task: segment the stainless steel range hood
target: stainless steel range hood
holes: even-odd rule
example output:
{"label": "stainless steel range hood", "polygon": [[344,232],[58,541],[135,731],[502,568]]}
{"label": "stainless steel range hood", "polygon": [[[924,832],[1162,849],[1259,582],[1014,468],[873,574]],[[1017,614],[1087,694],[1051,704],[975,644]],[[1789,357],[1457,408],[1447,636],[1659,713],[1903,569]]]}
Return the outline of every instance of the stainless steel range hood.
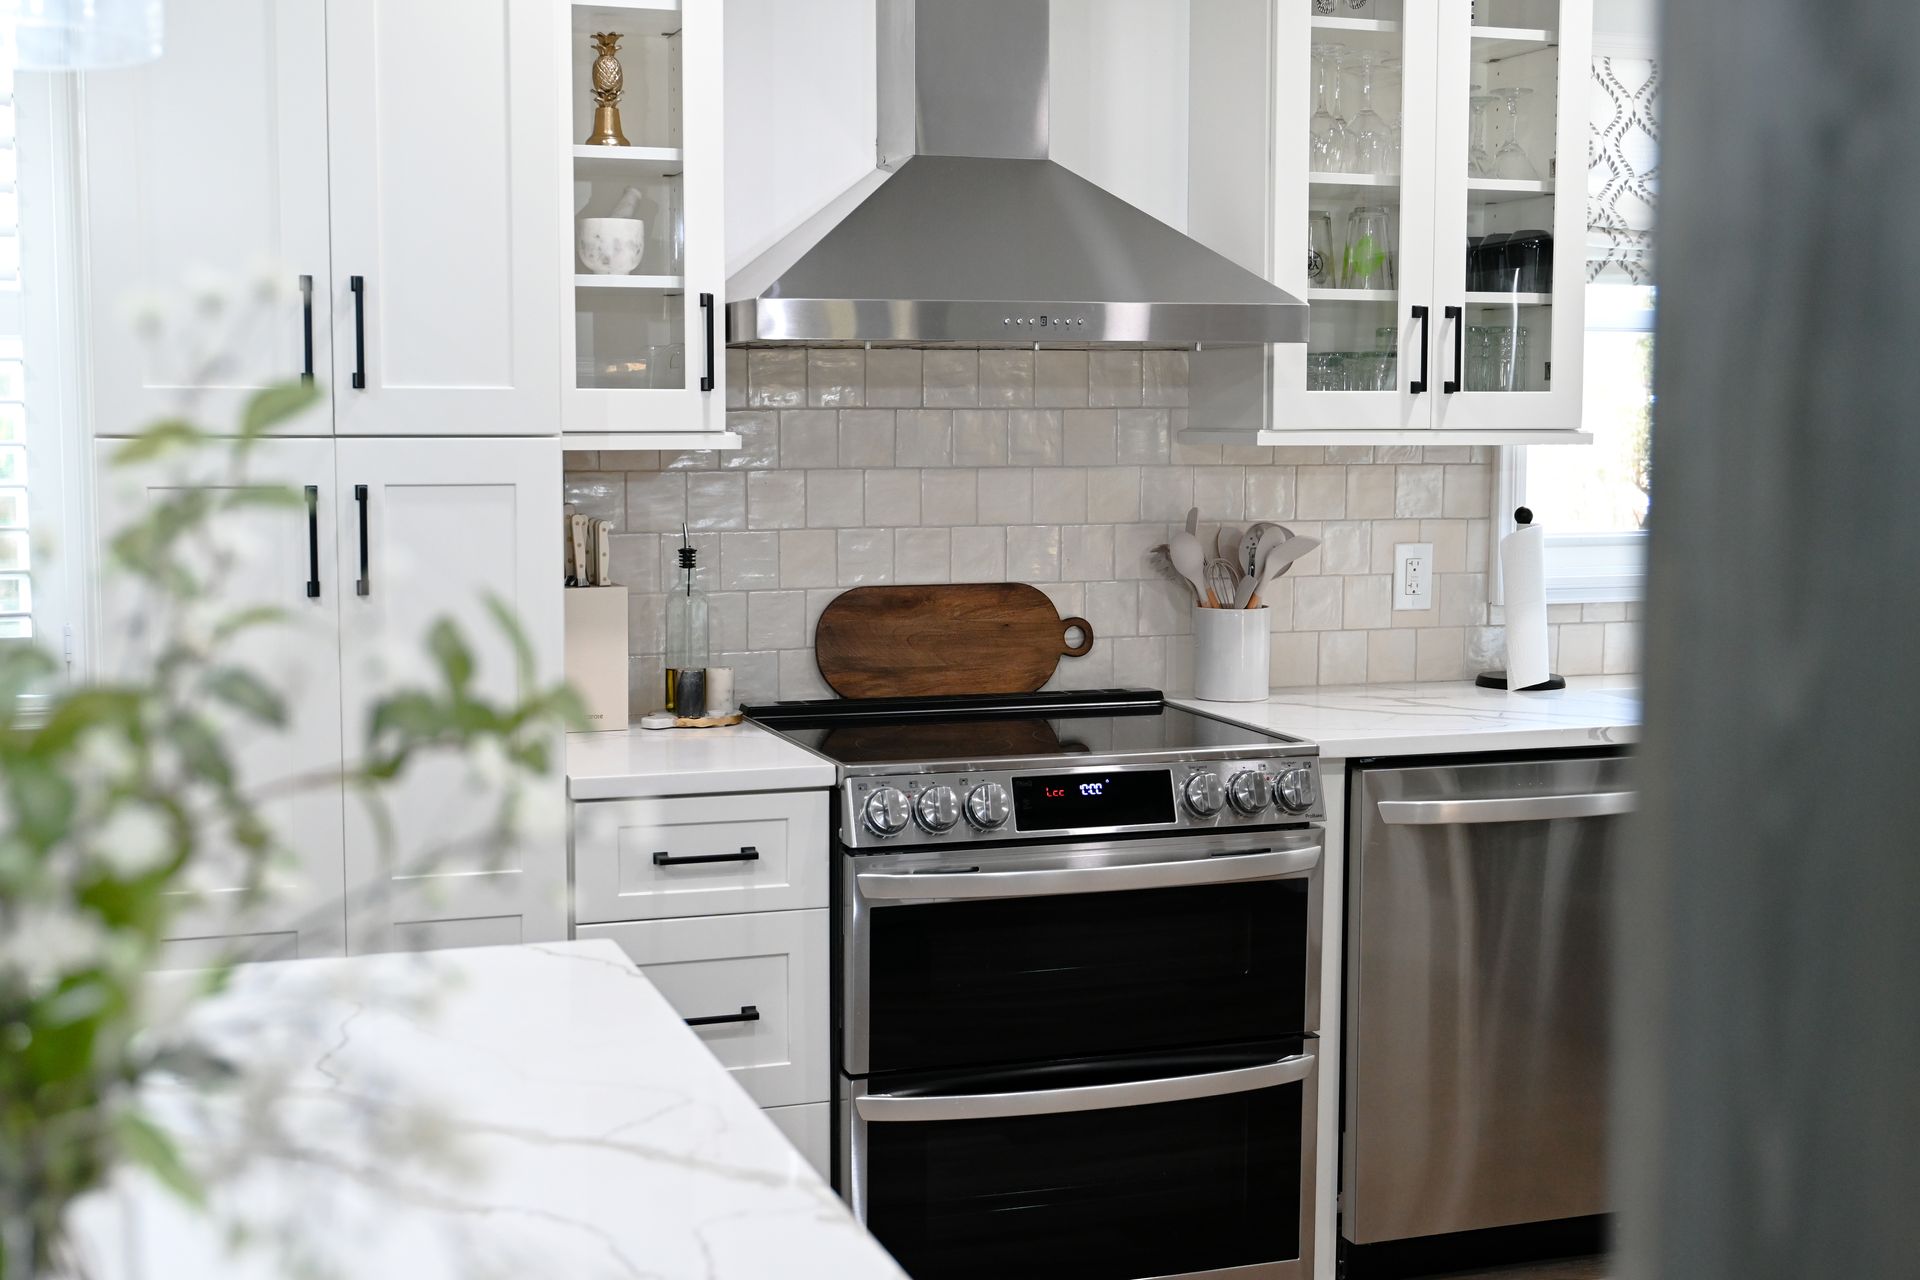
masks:
{"label": "stainless steel range hood", "polygon": [[729,280],[728,343],[854,343],[1075,346],[1105,344],[1176,346],[1305,342],[1308,305],[1048,158],[1049,0],[879,0],[879,169]]}

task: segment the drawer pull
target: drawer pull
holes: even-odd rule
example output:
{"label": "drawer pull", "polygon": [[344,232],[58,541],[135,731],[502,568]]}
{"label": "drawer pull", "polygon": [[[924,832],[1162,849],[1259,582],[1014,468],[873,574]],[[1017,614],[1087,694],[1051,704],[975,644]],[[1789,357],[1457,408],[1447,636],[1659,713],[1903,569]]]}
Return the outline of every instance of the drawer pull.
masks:
{"label": "drawer pull", "polygon": [[754,1022],[760,1020],[761,1015],[755,1005],[743,1005],[737,1013],[690,1018],[684,1019],[687,1026],[694,1027],[710,1025]]}
{"label": "drawer pull", "polygon": [[652,863],[657,866],[704,864],[732,862],[751,862],[759,860],[760,854],[755,846],[744,846],[736,853],[683,856],[674,856],[665,851],[657,851],[652,854]]}

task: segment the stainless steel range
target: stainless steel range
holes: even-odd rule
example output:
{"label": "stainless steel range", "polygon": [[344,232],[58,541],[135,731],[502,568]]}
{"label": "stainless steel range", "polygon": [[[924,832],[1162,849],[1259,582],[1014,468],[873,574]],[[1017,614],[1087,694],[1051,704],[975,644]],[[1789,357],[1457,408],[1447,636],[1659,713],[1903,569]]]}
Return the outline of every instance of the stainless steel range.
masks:
{"label": "stainless steel range", "polygon": [[1172,1276],[1307,1277],[1312,1271],[1322,836],[1317,747],[1166,705],[1158,693],[1104,691],[983,698],[783,704],[749,709],[760,724],[836,762],[835,982],[836,1184],[861,1219],[917,1280],[992,1274],[1123,1279]]}

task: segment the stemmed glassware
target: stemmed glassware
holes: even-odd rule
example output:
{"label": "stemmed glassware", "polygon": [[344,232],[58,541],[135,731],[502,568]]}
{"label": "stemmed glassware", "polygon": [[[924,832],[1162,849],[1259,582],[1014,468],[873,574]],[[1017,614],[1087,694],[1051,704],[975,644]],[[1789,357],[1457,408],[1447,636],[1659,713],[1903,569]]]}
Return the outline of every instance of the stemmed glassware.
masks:
{"label": "stemmed glassware", "polygon": [[1319,172],[1340,172],[1348,158],[1349,136],[1347,125],[1340,112],[1340,83],[1344,61],[1345,47],[1337,44],[1319,44],[1312,47],[1314,72],[1316,80],[1316,108],[1311,120],[1311,168]]}
{"label": "stemmed glassware", "polygon": [[1533,89],[1518,87],[1507,87],[1495,91],[1505,102],[1506,127],[1503,139],[1494,156],[1494,176],[1501,179],[1535,181],[1539,180],[1540,174],[1520,145],[1518,127],[1518,103],[1521,98],[1532,94]]}
{"label": "stemmed glassware", "polygon": [[1353,172],[1367,174],[1386,174],[1391,172],[1391,141],[1388,124],[1373,108],[1374,71],[1379,61],[1378,56],[1370,51],[1361,51],[1355,57],[1360,89],[1360,109],[1349,124],[1350,143],[1349,168]]}
{"label": "stemmed glassware", "polygon": [[1469,152],[1468,156],[1469,176],[1475,178],[1493,178],[1495,174],[1495,151],[1492,142],[1493,107],[1502,100],[1494,95],[1477,95],[1470,99],[1471,115]]}

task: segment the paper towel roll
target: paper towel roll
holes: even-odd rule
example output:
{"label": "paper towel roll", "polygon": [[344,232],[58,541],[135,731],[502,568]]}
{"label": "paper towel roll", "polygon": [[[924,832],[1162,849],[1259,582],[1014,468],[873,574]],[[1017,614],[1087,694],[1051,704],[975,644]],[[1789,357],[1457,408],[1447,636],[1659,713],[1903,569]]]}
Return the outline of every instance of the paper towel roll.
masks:
{"label": "paper towel roll", "polygon": [[1544,529],[1538,524],[1525,523],[1504,538],[1501,545],[1507,660],[1506,668],[1507,686],[1510,690],[1523,689],[1545,682],[1549,677],[1547,611],[1544,582]]}

